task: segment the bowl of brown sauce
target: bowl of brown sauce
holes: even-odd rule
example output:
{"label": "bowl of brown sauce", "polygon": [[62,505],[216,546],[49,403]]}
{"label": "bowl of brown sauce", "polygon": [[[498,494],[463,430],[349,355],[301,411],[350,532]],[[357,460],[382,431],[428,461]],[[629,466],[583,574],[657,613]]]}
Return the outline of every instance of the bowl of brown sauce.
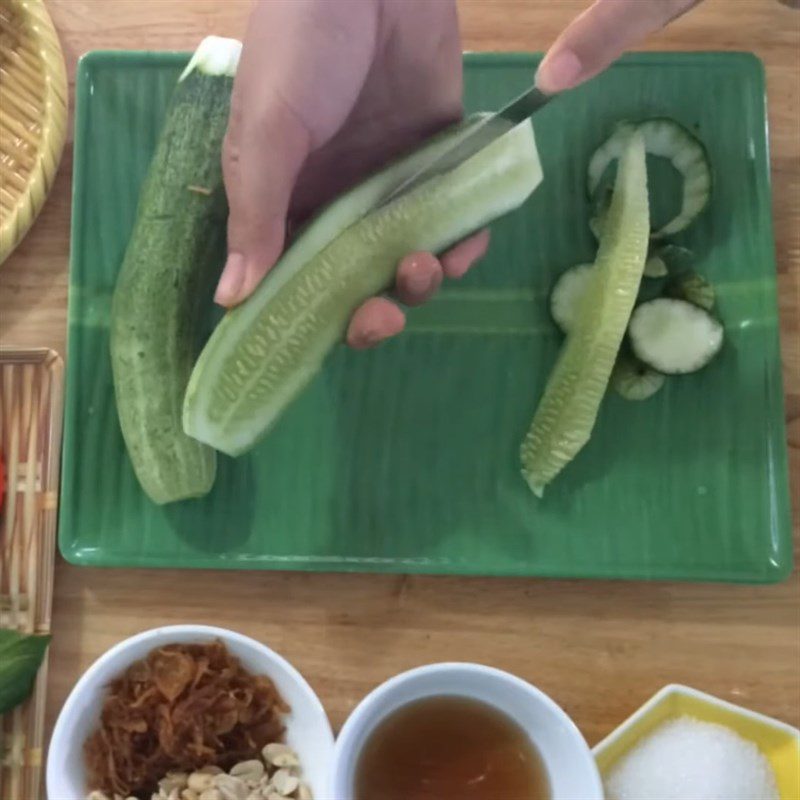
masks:
{"label": "bowl of brown sauce", "polygon": [[476,664],[446,663],[418,668],[394,677],[374,690],[360,703],[344,725],[336,744],[327,797],[343,800],[555,800],[603,800],[602,783],[590,749],[572,720],[552,699],[531,684],[500,670]]}

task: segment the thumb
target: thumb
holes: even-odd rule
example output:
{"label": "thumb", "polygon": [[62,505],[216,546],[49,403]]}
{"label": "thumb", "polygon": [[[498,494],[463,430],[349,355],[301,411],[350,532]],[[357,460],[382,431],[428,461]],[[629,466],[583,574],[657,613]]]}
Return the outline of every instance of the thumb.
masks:
{"label": "thumb", "polygon": [[214,298],[219,304],[232,307],[246,298],[278,259],[284,243],[288,210],[296,180],[311,150],[319,148],[339,130],[354,107],[374,58],[378,3],[340,3],[327,0],[258,0],[253,8],[232,93],[229,125],[223,149],[223,171],[230,212],[228,226],[228,257]]}
{"label": "thumb", "polygon": [[228,307],[237,305],[250,295],[281,254],[286,232],[286,219],[293,188],[310,148],[309,135],[297,117],[274,95],[268,103],[261,102],[255,105],[252,92],[248,91],[248,76],[246,70],[237,75],[232,101],[230,121],[223,148],[223,171],[229,206],[228,235],[228,257],[215,294],[215,302]]}
{"label": "thumb", "polygon": [[593,5],[571,23],[552,46],[539,67],[536,78],[536,85],[545,93],[555,93],[574,87],[601,72],[624,52],[690,9],[701,0],[596,0]]}

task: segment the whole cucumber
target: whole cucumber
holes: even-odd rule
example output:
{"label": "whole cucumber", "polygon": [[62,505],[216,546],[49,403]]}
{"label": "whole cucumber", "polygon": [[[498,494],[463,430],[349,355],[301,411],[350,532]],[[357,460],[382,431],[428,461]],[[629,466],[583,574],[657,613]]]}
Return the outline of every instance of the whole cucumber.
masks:
{"label": "whole cucumber", "polygon": [[241,45],[238,41],[209,37],[202,42],[174,90],[160,137],[139,197],[137,217],[117,281],[112,304],[110,347],[117,407],[123,436],[138,480],[149,497],[159,505],[206,494],[213,485],[216,468],[216,451],[184,434],[181,418],[184,394],[200,345],[199,329],[211,301],[210,295],[224,260],[227,209],[221,167],[221,148],[227,125],[232,83]]}

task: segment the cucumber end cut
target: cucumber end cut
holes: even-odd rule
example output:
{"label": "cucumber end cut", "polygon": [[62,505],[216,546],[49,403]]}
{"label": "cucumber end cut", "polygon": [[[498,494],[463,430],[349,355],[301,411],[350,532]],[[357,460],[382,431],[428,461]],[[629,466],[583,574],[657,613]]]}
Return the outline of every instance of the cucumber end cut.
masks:
{"label": "cucumber end cut", "polygon": [[198,46],[180,77],[179,82],[184,80],[191,73],[195,70],[205,75],[233,77],[237,70],[243,44],[239,40],[211,35],[204,38]]}

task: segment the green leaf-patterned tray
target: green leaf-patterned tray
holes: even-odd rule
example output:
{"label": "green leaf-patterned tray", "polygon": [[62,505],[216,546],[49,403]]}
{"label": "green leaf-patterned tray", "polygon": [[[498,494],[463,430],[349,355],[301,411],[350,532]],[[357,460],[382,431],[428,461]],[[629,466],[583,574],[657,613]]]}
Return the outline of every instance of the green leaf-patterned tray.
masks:
{"label": "green leaf-patterned tray", "polygon": [[[158,508],[138,488],[123,446],[113,396],[108,349],[108,315],[113,285],[134,217],[137,196],[172,87],[187,55],[174,53],[96,52],[83,58],[78,70],[69,320],[68,381],[60,537],[63,556],[78,564],[641,578],[768,582],[783,579],[791,569],[790,528],[763,72],[754,56],[730,53],[631,55],[588,85],[553,102],[535,118],[546,180],[526,205],[494,226],[491,254],[465,280],[445,286],[435,301],[411,314],[406,334],[371,353],[337,349],[320,375],[258,448],[236,461],[221,457],[217,486],[206,499]],[[561,342],[547,311],[547,294],[560,270],[594,256],[583,181],[589,156],[620,118],[671,116],[697,132],[708,147],[716,180],[711,207],[679,241],[698,252],[698,268],[714,281],[728,338],[723,355],[701,374],[669,381],[663,392],[643,404],[607,396],[591,443],[539,502],[531,495],[519,473],[518,448]],[[471,109],[495,109],[529,83],[539,58],[524,54],[468,54],[466,61],[466,105]]]}

